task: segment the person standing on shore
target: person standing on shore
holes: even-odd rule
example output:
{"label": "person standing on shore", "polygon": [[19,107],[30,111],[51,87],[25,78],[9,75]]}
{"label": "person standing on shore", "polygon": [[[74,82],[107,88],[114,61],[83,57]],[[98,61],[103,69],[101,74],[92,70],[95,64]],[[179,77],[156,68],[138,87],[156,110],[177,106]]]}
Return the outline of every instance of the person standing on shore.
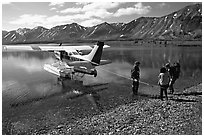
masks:
{"label": "person standing on shore", "polygon": [[133,81],[132,86],[132,90],[134,95],[137,95],[138,93],[139,84],[140,74],[140,67],[139,69],[140,62],[139,61],[135,61],[133,68],[131,71],[131,77]]}
{"label": "person standing on shore", "polygon": [[176,80],[179,78],[180,74],[180,66],[179,62],[175,62],[174,64],[175,70],[175,75],[174,76]]}
{"label": "person standing on shore", "polygon": [[176,64],[175,62],[173,66],[169,65],[171,64],[169,63],[166,64],[166,68],[170,75],[170,79],[169,88],[171,94],[175,93],[174,92],[174,87],[173,86],[175,82],[179,77],[180,73],[180,64],[177,62]]}
{"label": "person standing on shore", "polygon": [[159,79],[158,83],[160,86],[160,99],[163,100],[163,91],[165,94],[166,100],[168,100],[167,91],[167,89],[169,85],[170,80],[170,76],[165,67],[163,67],[160,69],[160,73],[158,77],[159,77]]}

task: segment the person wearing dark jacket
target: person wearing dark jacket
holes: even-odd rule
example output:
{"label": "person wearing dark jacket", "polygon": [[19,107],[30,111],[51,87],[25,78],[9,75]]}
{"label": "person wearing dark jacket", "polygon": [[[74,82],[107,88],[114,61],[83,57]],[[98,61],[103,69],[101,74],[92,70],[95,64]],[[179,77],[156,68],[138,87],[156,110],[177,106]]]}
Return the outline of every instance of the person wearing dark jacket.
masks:
{"label": "person wearing dark jacket", "polygon": [[172,65],[171,67],[169,62],[168,64],[167,62],[166,67],[166,68],[170,75],[170,79],[169,88],[171,94],[175,93],[174,92],[174,87],[173,86],[175,82],[179,77],[180,73],[180,64],[178,63],[174,63],[173,67]]}
{"label": "person wearing dark jacket", "polygon": [[132,86],[132,90],[134,95],[137,95],[138,93],[139,84],[140,74],[140,67],[139,69],[140,62],[138,61],[137,60],[134,64],[133,69],[131,71],[131,77],[133,81]]}
{"label": "person wearing dark jacket", "polygon": [[175,79],[178,79],[180,75],[180,66],[179,62],[175,62],[174,64],[175,70],[175,74],[174,75]]}

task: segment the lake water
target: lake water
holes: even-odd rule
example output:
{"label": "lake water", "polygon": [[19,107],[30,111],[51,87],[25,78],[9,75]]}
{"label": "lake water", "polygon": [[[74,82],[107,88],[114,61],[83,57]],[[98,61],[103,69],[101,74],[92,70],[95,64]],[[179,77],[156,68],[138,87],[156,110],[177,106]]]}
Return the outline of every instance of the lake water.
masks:
{"label": "lake water", "polygon": [[[112,47],[105,50],[102,59],[110,59],[113,63],[96,68],[98,69],[98,75],[95,79],[93,76],[85,76],[79,81],[63,80],[54,75],[47,72],[42,68],[45,63],[51,63],[55,61],[53,53],[43,52],[9,52],[7,51],[2,53],[2,107],[3,125],[9,121],[10,123],[18,121],[36,121],[40,122],[42,118],[46,119],[49,123],[51,118],[53,123],[59,123],[60,121],[55,117],[68,120],[73,121],[73,118],[82,118],[87,115],[92,114],[97,114],[100,110],[105,111],[127,102],[127,101],[132,99],[131,83],[130,76],[130,71],[135,60],[141,61],[140,70],[141,68],[141,81],[147,83],[154,85],[157,85],[159,71],[161,66],[168,62],[172,62],[179,61],[181,65],[181,76],[176,82],[175,87],[176,93],[186,88],[202,82],[202,47],[184,47],[166,46],[168,47],[152,46],[132,46],[120,44],[108,44]],[[159,87],[154,86],[154,88],[144,84],[140,84],[139,93],[159,95]]]}

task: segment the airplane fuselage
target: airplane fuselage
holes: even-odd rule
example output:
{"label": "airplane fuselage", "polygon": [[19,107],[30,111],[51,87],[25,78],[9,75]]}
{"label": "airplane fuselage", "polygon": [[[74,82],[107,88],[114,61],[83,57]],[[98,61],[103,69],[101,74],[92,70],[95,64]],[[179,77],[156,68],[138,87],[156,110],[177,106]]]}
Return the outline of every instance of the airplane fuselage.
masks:
{"label": "airplane fuselage", "polygon": [[73,55],[81,55],[77,52],[73,52],[75,51],[70,52],[62,51],[54,51],[55,55],[56,59],[57,59],[65,63],[69,66],[73,68],[72,71],[74,73],[80,73],[92,75],[96,76],[97,74],[95,67],[97,65],[95,65],[88,61],[84,61],[84,60],[73,57],[70,56]]}
{"label": "airplane fuselage", "polygon": [[55,58],[59,60],[64,60],[62,59],[66,60],[64,59],[71,61],[77,61],[81,60],[73,57],[70,56],[75,55],[81,55],[79,53],[75,51],[74,53],[74,51],[70,52],[62,51],[54,51]]}

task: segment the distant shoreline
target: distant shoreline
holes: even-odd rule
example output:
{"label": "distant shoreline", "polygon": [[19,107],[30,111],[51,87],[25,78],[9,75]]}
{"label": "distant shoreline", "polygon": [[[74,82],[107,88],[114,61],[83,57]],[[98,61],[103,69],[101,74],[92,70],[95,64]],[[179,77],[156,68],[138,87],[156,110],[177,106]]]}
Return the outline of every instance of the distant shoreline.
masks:
{"label": "distant shoreline", "polygon": [[[98,41],[103,41],[107,44],[120,42],[121,43],[130,43],[134,45],[139,45],[143,46],[150,45],[166,45],[183,46],[202,46],[202,40],[159,40],[155,39],[157,40],[151,39],[141,40],[135,39],[137,40],[100,40]],[[86,40],[84,41],[69,41],[63,42],[63,41],[61,42],[57,41],[49,42],[43,41],[45,42],[35,42],[19,43],[2,43],[2,45],[18,45],[23,44],[21,45],[32,44],[60,44],[58,43],[67,44],[76,44],[87,43],[91,43],[95,44],[98,40]]]}

